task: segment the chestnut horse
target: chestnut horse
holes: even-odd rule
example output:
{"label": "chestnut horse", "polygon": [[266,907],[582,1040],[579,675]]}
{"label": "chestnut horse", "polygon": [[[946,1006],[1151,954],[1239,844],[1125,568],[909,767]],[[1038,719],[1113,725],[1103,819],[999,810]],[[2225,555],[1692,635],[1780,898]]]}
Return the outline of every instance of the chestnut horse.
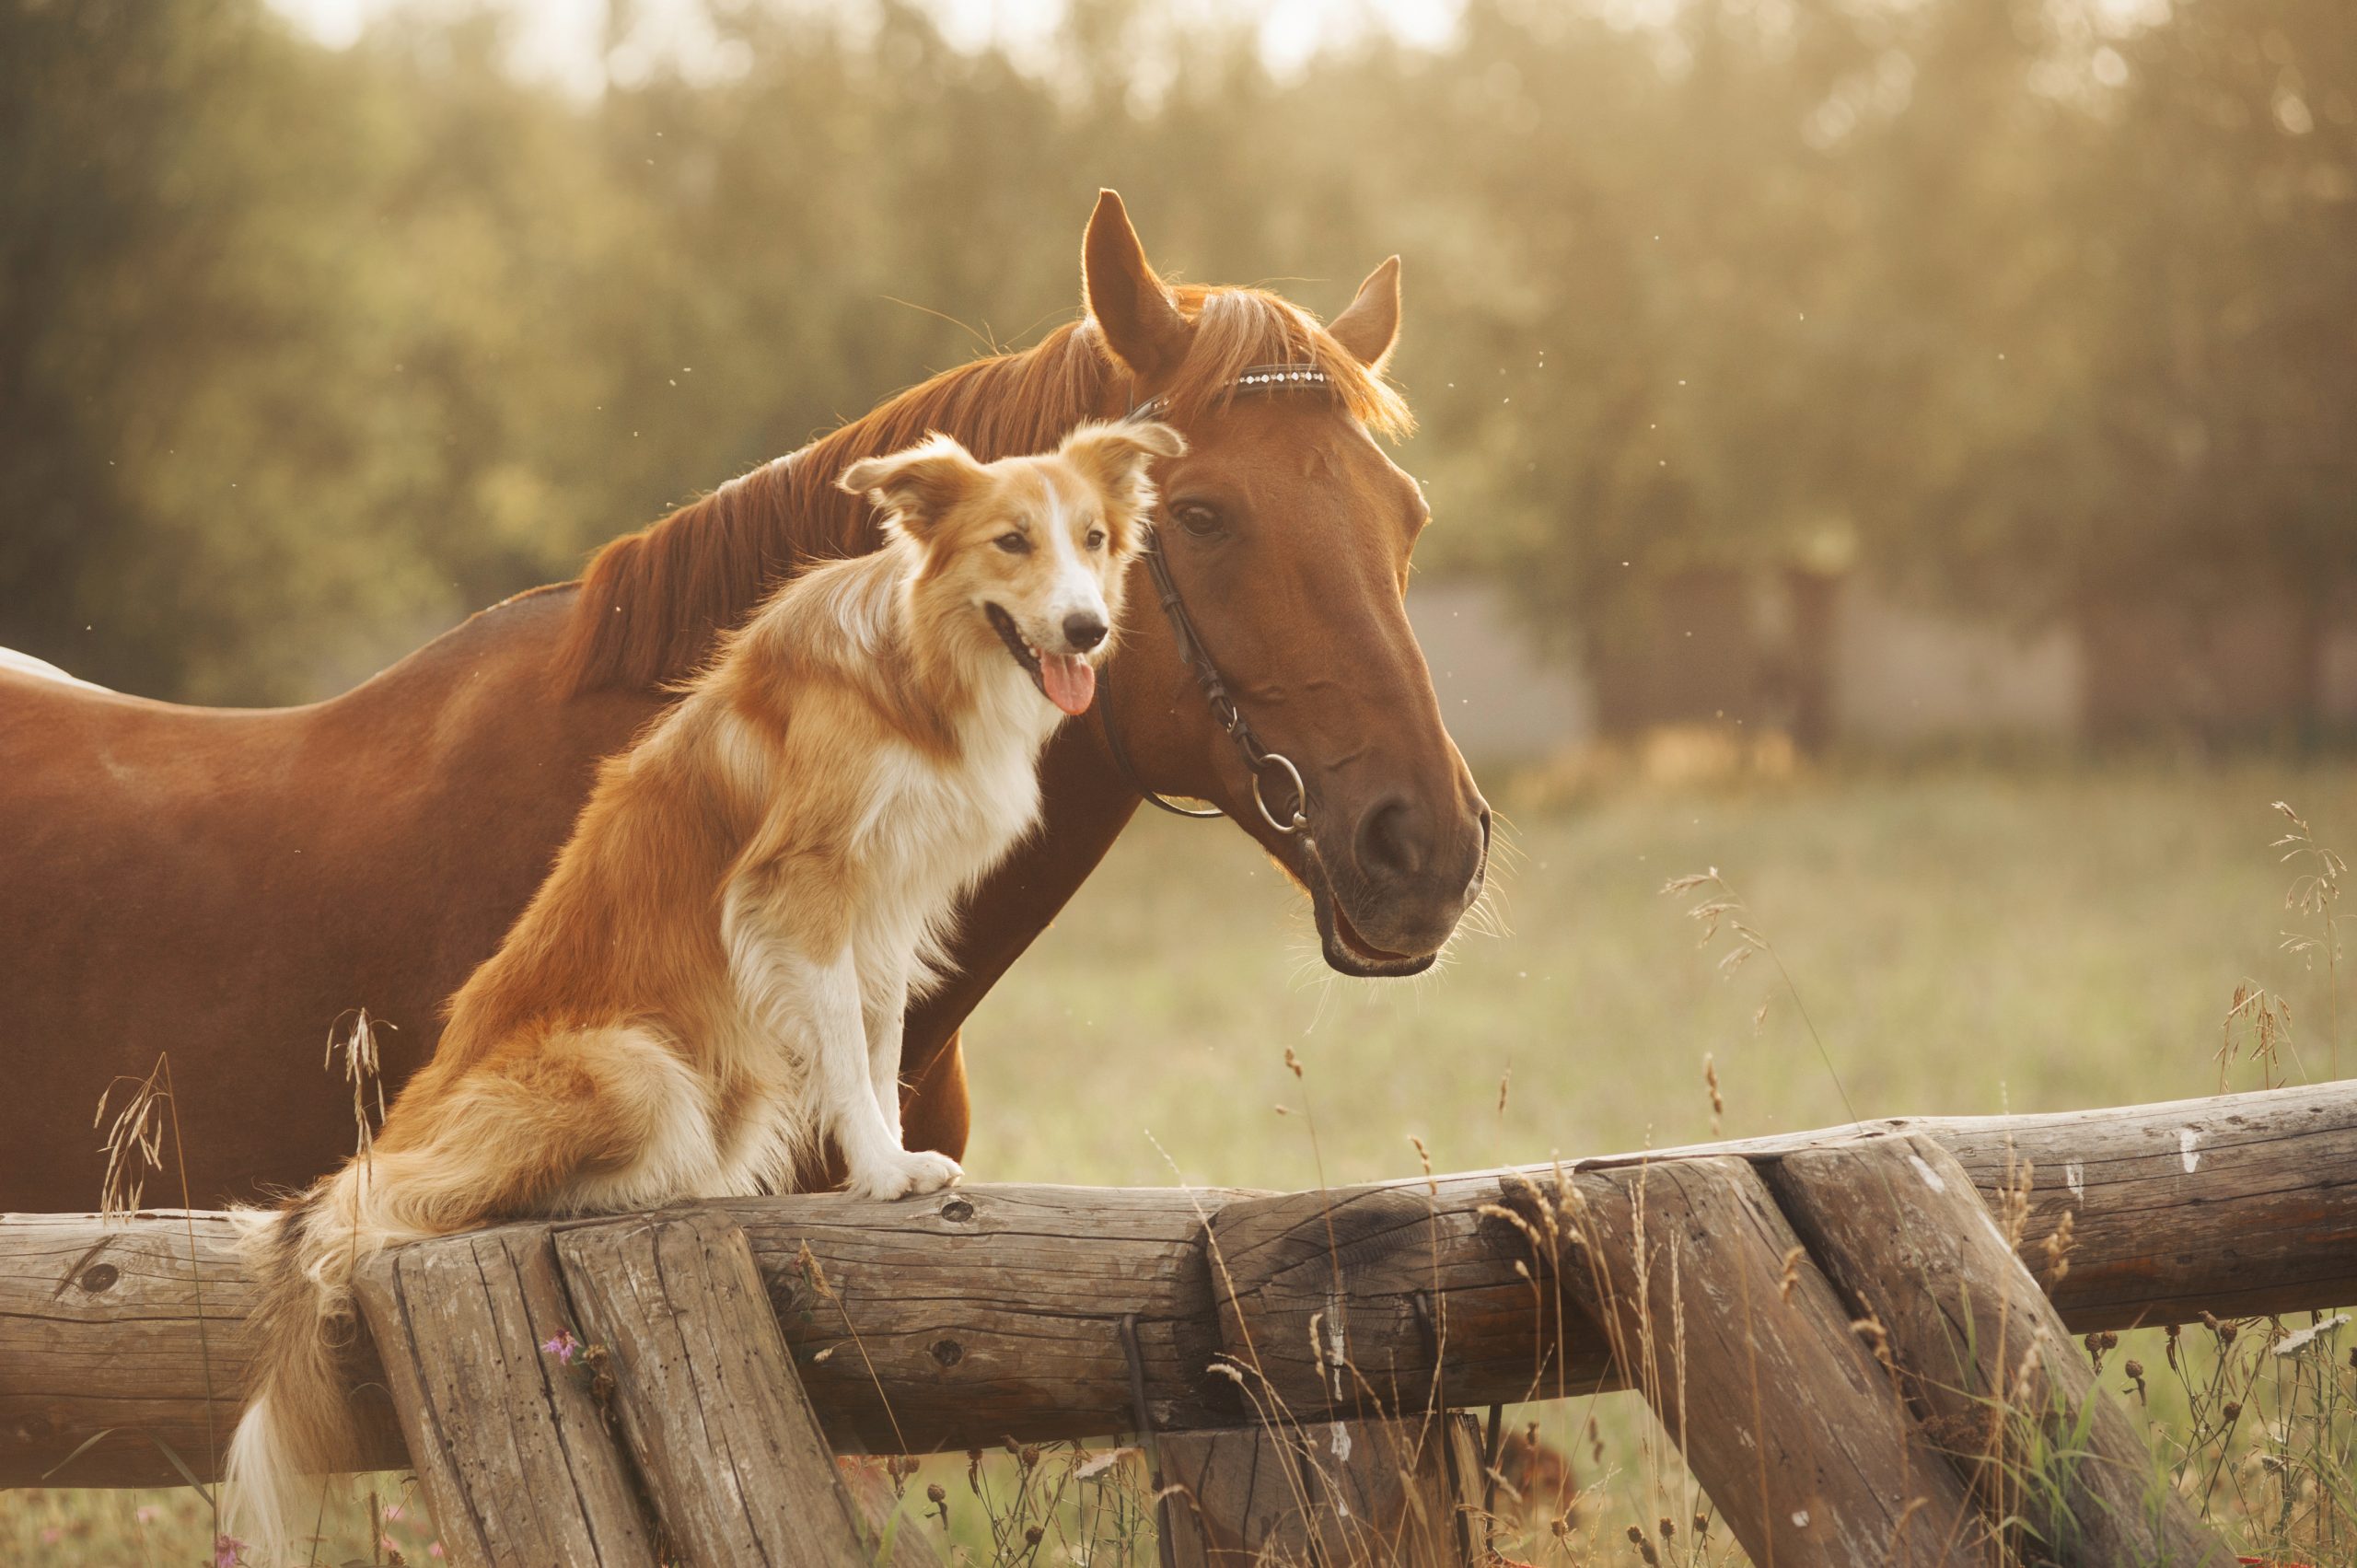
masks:
{"label": "chestnut horse", "polygon": [[[1295,808],[1288,777],[1260,777],[1213,715],[1153,585],[1139,583],[1097,714],[1064,726],[1043,761],[1043,828],[981,889],[962,919],[954,979],[911,1013],[904,1056],[909,1145],[963,1156],[969,1123],[958,1024],[1095,868],[1148,789],[1210,801],[1252,835],[1308,890],[1330,966],[1353,975],[1411,973],[1431,962],[1483,882],[1489,813],[1446,730],[1401,603],[1425,502],[1374,439],[1405,433],[1407,408],[1382,375],[1399,327],[1398,261],[1384,262],[1329,325],[1260,290],[1167,286],[1151,269],[1117,195],[1102,192],[1084,238],[1084,316],[1028,350],[958,366],[601,551],[581,582],[529,591],[482,613],[343,697],[292,710],[226,711],[175,706],[0,669],[0,1210],[89,1208],[102,1175],[90,1118],[103,1090],[170,1051],[192,1200],[204,1206],[311,1181],[352,1148],[352,1091],[320,1059],[330,1031],[359,1006],[395,1028],[380,1037],[389,1094],[433,1051],[443,1002],[494,947],[549,869],[604,757],[627,744],[714,645],[797,563],[874,548],[871,510],[833,482],[852,461],[944,430],[985,460],[1052,447],[1072,426],[1146,404],[1189,436],[1189,455],[1158,468],[1162,567],[1258,743],[1292,761],[1306,794],[1303,832],[1279,829]],[[1271,364],[1311,372],[1271,385],[1247,373]],[[1280,818],[1255,807],[1257,778]]]}

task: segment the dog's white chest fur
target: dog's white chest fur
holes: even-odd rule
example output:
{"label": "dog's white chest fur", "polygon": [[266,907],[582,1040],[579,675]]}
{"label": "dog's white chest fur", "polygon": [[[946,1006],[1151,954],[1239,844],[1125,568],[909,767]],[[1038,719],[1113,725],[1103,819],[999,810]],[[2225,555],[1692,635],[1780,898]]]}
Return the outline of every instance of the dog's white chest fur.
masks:
{"label": "dog's white chest fur", "polygon": [[[856,945],[881,957],[893,947],[917,953],[920,968],[905,978],[920,992],[938,978],[939,946],[954,921],[958,900],[1035,823],[1039,807],[1037,753],[1058,716],[1020,676],[988,694],[968,727],[960,755],[947,763],[907,747],[888,748],[877,757],[859,853],[867,865],[873,900],[871,940]],[[869,966],[862,951],[863,981]]]}

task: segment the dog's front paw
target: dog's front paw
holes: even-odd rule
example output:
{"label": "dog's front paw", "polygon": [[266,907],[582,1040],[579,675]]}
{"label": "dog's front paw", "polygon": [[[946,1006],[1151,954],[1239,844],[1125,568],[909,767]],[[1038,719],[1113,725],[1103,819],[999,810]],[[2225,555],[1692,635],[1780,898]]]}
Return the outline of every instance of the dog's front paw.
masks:
{"label": "dog's front paw", "polygon": [[852,1174],[846,1189],[852,1195],[886,1201],[935,1191],[957,1183],[962,1177],[962,1168],[957,1161],[940,1153],[897,1151]]}

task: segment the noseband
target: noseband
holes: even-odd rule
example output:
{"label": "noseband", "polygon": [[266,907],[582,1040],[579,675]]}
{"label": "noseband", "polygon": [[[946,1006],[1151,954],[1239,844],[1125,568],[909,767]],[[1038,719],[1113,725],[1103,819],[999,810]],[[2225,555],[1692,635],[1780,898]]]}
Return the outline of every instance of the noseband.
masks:
{"label": "noseband", "polygon": [[[1194,673],[1215,722],[1237,747],[1251,773],[1254,802],[1266,822],[1279,834],[1299,833],[1307,826],[1306,784],[1296,766],[1284,755],[1270,750],[1260,740],[1226,687],[1184,602],[1157,537],[1150,533],[1141,552],[1155,584],[1163,614],[1170,625],[1179,657]],[[1122,741],[1109,694],[1097,706],[1109,750],[1123,777],[1147,802],[1167,812],[1187,818],[1206,819],[1225,815],[1216,807],[1198,810],[1178,805],[1148,786],[1138,774]],[[1322,389],[1329,385],[1326,372],[1314,366],[1267,364],[1243,371],[1233,384],[1236,392]],[[1293,791],[1293,808],[1282,820],[1263,794],[1263,780],[1275,772]],[[1167,400],[1158,396],[1132,407],[1128,418],[1151,418],[1165,411]],[[1304,835],[1310,854],[1316,855],[1315,843]]]}

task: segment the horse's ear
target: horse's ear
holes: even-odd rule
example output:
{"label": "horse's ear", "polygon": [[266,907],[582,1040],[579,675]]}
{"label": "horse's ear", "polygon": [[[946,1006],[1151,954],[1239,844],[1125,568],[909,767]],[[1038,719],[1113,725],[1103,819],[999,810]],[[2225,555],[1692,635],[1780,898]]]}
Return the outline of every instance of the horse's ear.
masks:
{"label": "horse's ear", "polygon": [[1352,304],[1328,325],[1328,331],[1358,360],[1371,369],[1380,370],[1396,343],[1400,318],[1399,258],[1396,255],[1386,260],[1364,280]]}
{"label": "horse's ear", "polygon": [[1152,381],[1174,369],[1185,356],[1191,331],[1169,293],[1151,268],[1118,193],[1102,189],[1085,235],[1083,260],[1084,306],[1117,357],[1141,380]]}
{"label": "horse's ear", "polygon": [[944,516],[988,479],[984,470],[955,439],[935,432],[921,444],[892,454],[867,458],[850,466],[838,480],[839,487],[851,494],[866,495],[887,513],[886,524],[923,541]]}

